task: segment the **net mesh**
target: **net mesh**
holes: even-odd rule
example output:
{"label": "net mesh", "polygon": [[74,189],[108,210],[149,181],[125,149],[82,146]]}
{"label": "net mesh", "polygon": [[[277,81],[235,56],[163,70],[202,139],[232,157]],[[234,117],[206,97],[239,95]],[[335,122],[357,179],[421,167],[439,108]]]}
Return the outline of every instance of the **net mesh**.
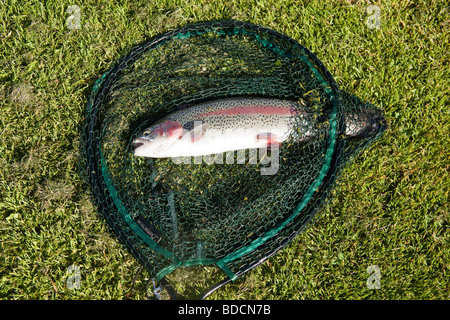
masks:
{"label": "net mesh", "polygon": [[[267,28],[231,20],[190,25],[159,36],[133,49],[112,66],[94,85],[86,110],[86,123],[83,138],[86,171],[94,199],[101,213],[115,233],[157,281],[181,266],[212,265],[219,267],[233,280],[271,256],[290,241],[310,223],[326,202],[341,170],[356,154],[380,136],[386,127],[382,112],[371,105],[339,89],[332,77],[319,60],[308,50],[292,39]],[[308,121],[298,119],[294,133],[281,145],[277,154],[269,149],[263,157],[257,150],[247,150],[231,153],[189,158],[147,158],[134,156],[132,142],[138,133],[168,113],[192,106],[204,101],[247,96],[304,101]],[[269,170],[276,160],[278,164],[275,174],[262,174],[262,170]],[[307,130],[310,134],[307,140],[300,136]]]}

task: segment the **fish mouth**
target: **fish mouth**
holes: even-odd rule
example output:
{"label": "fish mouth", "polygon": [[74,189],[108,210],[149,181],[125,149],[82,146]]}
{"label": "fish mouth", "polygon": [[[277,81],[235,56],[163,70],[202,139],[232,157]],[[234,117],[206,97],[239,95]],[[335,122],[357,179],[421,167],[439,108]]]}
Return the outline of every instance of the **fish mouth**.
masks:
{"label": "fish mouth", "polygon": [[133,141],[133,145],[134,149],[141,147],[143,144],[144,146],[144,143],[138,139],[137,139]]}

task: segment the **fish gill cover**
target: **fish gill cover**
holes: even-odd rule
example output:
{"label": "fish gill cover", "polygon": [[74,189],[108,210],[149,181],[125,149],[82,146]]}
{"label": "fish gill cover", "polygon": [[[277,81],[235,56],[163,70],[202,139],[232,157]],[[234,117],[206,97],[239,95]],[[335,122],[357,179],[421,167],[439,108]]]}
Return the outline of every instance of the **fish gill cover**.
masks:
{"label": "fish gill cover", "polygon": [[[158,36],[132,50],[113,65],[94,85],[86,110],[86,120],[83,142],[86,172],[98,210],[121,241],[148,271],[157,282],[163,282],[169,274],[181,267],[208,265],[219,267],[227,277],[222,284],[236,279],[273,255],[307,227],[326,204],[343,167],[384,132],[387,127],[382,111],[352,95],[340,90],[331,75],[313,53],[289,37],[264,27],[233,20],[188,25]],[[293,112],[289,136],[280,143],[266,148],[258,147],[220,153],[187,157],[143,157],[135,155],[136,138],[169,115],[223,99],[272,99],[281,103],[285,101],[298,106],[298,112]]]}

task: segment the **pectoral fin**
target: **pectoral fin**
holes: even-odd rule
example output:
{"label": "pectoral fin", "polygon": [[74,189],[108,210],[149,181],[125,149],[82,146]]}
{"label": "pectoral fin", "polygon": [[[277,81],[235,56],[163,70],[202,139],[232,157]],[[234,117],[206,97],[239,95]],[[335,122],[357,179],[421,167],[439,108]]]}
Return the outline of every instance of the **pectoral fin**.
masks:
{"label": "pectoral fin", "polygon": [[269,132],[265,132],[267,133],[262,133],[258,134],[256,138],[257,140],[258,145],[260,145],[265,148],[270,149],[272,148],[273,147],[271,146],[276,144],[278,146],[280,142],[279,143],[279,138],[276,134]]}

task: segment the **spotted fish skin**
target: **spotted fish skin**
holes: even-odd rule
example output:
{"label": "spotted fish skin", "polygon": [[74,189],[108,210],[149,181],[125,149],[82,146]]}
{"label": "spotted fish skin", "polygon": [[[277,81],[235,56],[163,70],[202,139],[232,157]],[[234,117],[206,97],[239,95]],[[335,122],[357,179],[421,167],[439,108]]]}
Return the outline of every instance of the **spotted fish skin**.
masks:
{"label": "spotted fish skin", "polygon": [[[234,150],[264,148],[279,144],[287,140],[293,129],[295,123],[302,119],[306,119],[306,104],[303,100],[298,101],[250,97],[238,97],[210,101],[198,104],[172,113],[139,134],[134,141],[135,147],[134,155],[139,156],[157,158],[185,156],[195,156],[215,154]],[[309,134],[305,132],[305,137]]]}

